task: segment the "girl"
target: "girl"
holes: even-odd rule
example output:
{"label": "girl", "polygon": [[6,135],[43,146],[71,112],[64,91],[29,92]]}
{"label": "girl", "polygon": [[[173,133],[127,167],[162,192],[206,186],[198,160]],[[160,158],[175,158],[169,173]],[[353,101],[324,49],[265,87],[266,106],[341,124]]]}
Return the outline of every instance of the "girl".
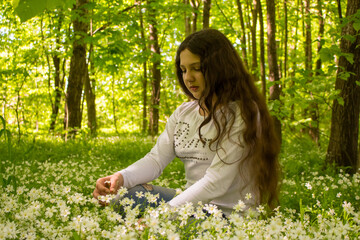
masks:
{"label": "girl", "polygon": [[[122,185],[130,190],[125,197],[136,198],[136,192],[144,192],[149,191],[154,194],[159,193],[159,200],[166,200],[170,206],[179,206],[187,202],[198,203],[211,203],[217,205],[225,215],[229,215],[236,204],[241,200],[245,202],[248,207],[254,207],[260,204],[266,205],[272,208],[276,206],[278,198],[278,186],[279,166],[278,161],[279,143],[274,132],[273,123],[264,99],[254,84],[254,80],[247,71],[237,52],[228,39],[219,30],[207,29],[189,35],[179,46],[176,56],[176,67],[178,80],[185,94],[194,101],[184,103],[178,107],[168,120],[165,130],[159,137],[156,144],[146,156],[128,167],[112,175],[97,180],[93,196],[96,197],[116,192]],[[145,184],[159,177],[163,170],[176,156],[185,164],[186,190],[175,197],[175,190]]]}

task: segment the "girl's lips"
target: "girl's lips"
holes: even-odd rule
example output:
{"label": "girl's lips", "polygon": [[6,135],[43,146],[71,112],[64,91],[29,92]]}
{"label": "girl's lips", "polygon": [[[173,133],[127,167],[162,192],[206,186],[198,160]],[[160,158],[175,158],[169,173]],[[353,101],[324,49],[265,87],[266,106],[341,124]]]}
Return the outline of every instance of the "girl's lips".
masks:
{"label": "girl's lips", "polygon": [[189,88],[191,89],[189,90],[196,91],[200,88],[197,86],[190,86]]}

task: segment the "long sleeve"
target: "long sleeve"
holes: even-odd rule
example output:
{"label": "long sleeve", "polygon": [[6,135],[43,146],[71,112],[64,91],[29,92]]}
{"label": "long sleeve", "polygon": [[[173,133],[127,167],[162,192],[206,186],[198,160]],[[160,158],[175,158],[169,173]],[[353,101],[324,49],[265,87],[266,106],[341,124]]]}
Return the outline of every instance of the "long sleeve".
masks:
{"label": "long sleeve", "polygon": [[177,112],[175,111],[171,116],[168,121],[165,128],[164,132],[159,136],[157,141],[155,145],[147,155],[133,164],[124,169],[120,171],[124,178],[124,187],[129,188],[133,187],[137,185],[149,182],[155,179],[160,176],[165,167],[175,158],[174,145],[173,141],[174,141],[173,131],[176,120],[176,116]]}

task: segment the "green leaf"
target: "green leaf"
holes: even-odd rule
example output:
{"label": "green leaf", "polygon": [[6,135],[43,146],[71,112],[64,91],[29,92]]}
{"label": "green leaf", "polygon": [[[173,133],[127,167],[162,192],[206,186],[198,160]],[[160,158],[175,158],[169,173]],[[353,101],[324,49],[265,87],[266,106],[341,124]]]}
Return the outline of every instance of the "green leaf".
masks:
{"label": "green leaf", "polygon": [[72,231],[73,233],[72,239],[77,240],[81,240],[81,238],[79,234],[74,230]]}
{"label": "green leaf", "polygon": [[342,97],[337,97],[336,99],[338,103],[342,106],[344,106],[344,101]]}
{"label": "green leaf", "polygon": [[354,22],[353,26],[355,30],[355,31],[359,31],[360,29],[360,22]]}
{"label": "green leaf", "polygon": [[347,60],[349,63],[353,64],[354,62],[354,54],[350,53],[344,53],[343,55]]}
{"label": "green leaf", "polygon": [[74,3],[74,0],[21,0],[13,0],[13,6],[15,10],[16,16],[17,14],[20,18],[22,22],[24,22],[40,14],[46,9],[50,10],[54,9],[58,7],[63,7],[67,6],[71,3],[70,2]]}
{"label": "green leaf", "polygon": [[332,49],[326,48],[322,48],[319,53],[320,55],[321,60],[324,62],[329,62],[333,61],[334,57],[334,51],[330,50]]}

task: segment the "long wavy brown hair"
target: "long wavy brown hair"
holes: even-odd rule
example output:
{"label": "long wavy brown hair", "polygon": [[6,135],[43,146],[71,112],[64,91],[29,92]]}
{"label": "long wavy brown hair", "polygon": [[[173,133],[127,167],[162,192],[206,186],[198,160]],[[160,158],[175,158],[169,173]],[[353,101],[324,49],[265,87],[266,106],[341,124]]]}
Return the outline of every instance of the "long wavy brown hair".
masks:
{"label": "long wavy brown hair", "polygon": [[[244,177],[243,165],[250,166],[250,176],[254,180],[260,195],[260,203],[268,205],[270,208],[274,208],[278,203],[278,197],[280,169],[278,159],[280,148],[280,144],[274,130],[274,125],[265,100],[255,85],[253,77],[249,73],[243,63],[238,53],[228,39],[219,31],[212,29],[204,29],[190,35],[182,42],[177,51],[176,58],[176,69],[179,82],[186,95],[192,99],[198,100],[200,106],[207,114],[199,129],[199,137],[201,138],[201,128],[212,120],[217,130],[217,136],[210,142],[210,146],[215,143],[216,145],[216,150],[221,149],[221,142],[226,136],[230,137],[230,133],[235,120],[235,112],[230,103],[235,102],[240,109],[241,115],[245,124],[242,141],[240,135],[237,143],[239,147],[248,146],[249,151],[245,158],[240,159],[239,173]],[[183,75],[180,65],[180,53],[186,49],[196,55],[200,56],[201,70],[205,79],[205,88],[200,99],[196,99],[187,88],[183,79]]]}

